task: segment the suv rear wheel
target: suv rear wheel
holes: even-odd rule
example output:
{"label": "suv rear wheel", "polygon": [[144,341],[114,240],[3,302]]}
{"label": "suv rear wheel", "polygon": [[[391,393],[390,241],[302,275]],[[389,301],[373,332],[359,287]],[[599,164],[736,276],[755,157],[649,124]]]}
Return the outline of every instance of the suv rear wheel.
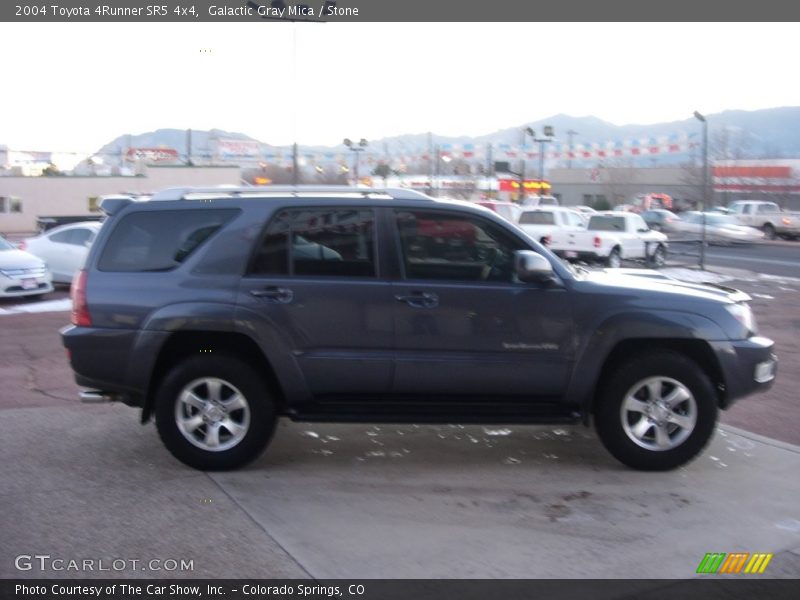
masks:
{"label": "suv rear wheel", "polygon": [[652,471],[670,470],[687,463],[700,453],[712,436],[717,418],[716,395],[711,381],[695,362],[680,354],[668,350],[647,354],[631,361],[616,370],[604,386],[596,412],[596,429],[601,440],[610,453],[623,463],[636,469]]}
{"label": "suv rear wheel", "polygon": [[227,470],[239,467],[258,457],[269,441],[274,429],[276,416],[267,385],[254,369],[234,356],[192,357],[174,366],[161,383],[155,397],[156,424],[160,437],[167,448],[177,459],[190,466],[202,470]]}

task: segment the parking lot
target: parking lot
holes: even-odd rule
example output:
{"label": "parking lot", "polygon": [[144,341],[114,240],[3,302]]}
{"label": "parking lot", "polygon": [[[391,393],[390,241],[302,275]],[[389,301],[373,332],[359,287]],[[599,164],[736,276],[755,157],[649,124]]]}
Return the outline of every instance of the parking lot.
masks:
{"label": "parking lot", "polygon": [[[762,332],[776,340],[781,362],[779,381],[769,393],[743,400],[726,413],[710,447],[691,465],[669,473],[640,473],[622,467],[602,449],[592,430],[581,428],[382,425],[325,425],[282,422],[266,455],[245,470],[223,474],[203,474],[184,467],[164,450],[153,425],[139,426],[137,411],[122,405],[81,405],[57,332],[69,319],[63,288],[38,302],[4,301],[0,306],[0,373],[5,391],[0,396],[5,458],[0,465],[4,509],[0,577],[78,576],[53,569],[20,571],[14,566],[17,555],[43,554],[66,559],[125,559],[122,571],[81,572],[79,576],[172,577],[545,577],[691,578],[705,553],[716,551],[774,552],[768,573],[776,578],[800,575],[800,517],[796,501],[800,463],[798,343],[800,281],[739,272],[733,284],[750,293]],[[191,561],[192,569],[158,570],[169,559]]]}

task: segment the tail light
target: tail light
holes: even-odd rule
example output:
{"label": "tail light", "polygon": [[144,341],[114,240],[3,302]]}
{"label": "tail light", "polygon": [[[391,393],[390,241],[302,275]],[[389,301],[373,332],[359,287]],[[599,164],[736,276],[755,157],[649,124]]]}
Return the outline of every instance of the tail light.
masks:
{"label": "tail light", "polygon": [[594,247],[596,248],[600,248],[601,246],[601,239],[599,236],[595,236],[593,242]]}
{"label": "tail light", "polygon": [[18,249],[24,251],[28,250],[27,249],[27,244],[25,240],[22,241],[18,243]]}
{"label": "tail light", "polygon": [[546,235],[548,236],[544,236],[541,240],[541,243],[546,246],[549,246],[551,242],[551,237],[550,235]]}
{"label": "tail light", "polygon": [[90,327],[92,324],[86,297],[87,273],[85,269],[80,271],[73,280],[70,293],[72,304],[71,322],[75,325],[80,326]]}

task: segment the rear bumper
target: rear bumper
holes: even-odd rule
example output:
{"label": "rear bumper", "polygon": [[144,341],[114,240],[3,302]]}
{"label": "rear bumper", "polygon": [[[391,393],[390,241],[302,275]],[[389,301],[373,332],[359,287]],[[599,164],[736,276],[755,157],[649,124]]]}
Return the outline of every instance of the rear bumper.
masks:
{"label": "rear bumper", "polygon": [[144,332],[132,330],[85,327],[70,325],[60,331],[62,342],[68,353],[77,384],[82,387],[123,396],[126,403],[137,405],[146,394],[153,366],[158,355],[161,345],[167,334],[163,332]]}
{"label": "rear bumper", "polygon": [[711,342],[711,346],[718,357],[725,383],[725,391],[721,406],[724,410],[741,398],[756,393],[764,392],[772,386],[776,378],[778,361],[774,351],[774,341],[757,335],[744,340],[725,342]]}

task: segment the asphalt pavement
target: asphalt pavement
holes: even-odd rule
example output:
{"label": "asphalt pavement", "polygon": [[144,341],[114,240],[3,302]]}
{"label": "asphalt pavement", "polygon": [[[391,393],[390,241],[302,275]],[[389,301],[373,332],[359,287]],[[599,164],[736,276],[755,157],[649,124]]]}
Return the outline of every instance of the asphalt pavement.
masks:
{"label": "asphalt pavement", "polygon": [[[798,284],[789,281],[763,280],[755,275],[739,283],[751,293],[763,333],[779,340],[781,371],[775,387],[766,394],[742,400],[727,413],[709,448],[693,463],[670,473],[641,473],[624,468],[606,453],[592,431],[581,427],[360,425],[307,424],[282,421],[266,454],[248,468],[233,473],[207,474],[190,470],[174,460],[162,446],[153,425],[139,426],[137,410],[120,405],[81,405],[56,331],[68,321],[63,289],[46,300],[55,312],[30,313],[45,304],[0,302],[0,415],[4,460],[0,462],[0,577],[133,577],[442,578],[691,578],[706,552],[773,552],[768,577],[800,576],[800,543],[798,415]],[[48,568],[16,569],[17,556],[46,554],[55,559],[126,561],[120,571],[59,571]],[[169,561],[191,561],[191,568],[166,571],[159,567]]]}
{"label": "asphalt pavement", "polygon": [[[800,241],[771,241],[745,245],[726,246],[718,245],[709,246],[706,251],[706,263],[709,268],[720,267],[746,269],[777,276],[800,278]],[[700,250],[696,247],[678,243],[671,243],[670,253],[686,251],[696,253]],[[696,263],[696,259],[674,255],[670,258],[679,262],[691,261]]]}

